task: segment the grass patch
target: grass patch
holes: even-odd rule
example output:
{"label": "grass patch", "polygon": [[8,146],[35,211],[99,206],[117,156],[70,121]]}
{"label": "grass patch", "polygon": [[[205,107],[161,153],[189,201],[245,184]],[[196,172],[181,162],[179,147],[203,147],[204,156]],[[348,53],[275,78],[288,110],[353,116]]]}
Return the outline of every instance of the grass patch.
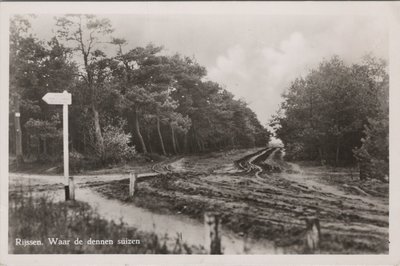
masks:
{"label": "grass patch", "polygon": [[[126,226],[121,220],[117,223],[108,221],[101,218],[88,204],[79,201],[63,202],[54,203],[48,197],[34,198],[31,194],[24,198],[21,193],[14,193],[10,195],[9,204],[9,253],[20,254],[133,254],[189,254],[193,252],[185,243],[181,243],[177,238],[174,248],[167,244],[167,240],[160,239],[156,234],[141,232],[134,228]],[[57,245],[51,244],[48,238],[70,240],[68,245]],[[32,242],[34,239],[40,245],[22,245],[24,239]],[[118,244],[118,240],[124,240],[129,239],[135,241],[130,244]],[[83,245],[75,245],[73,241],[78,238],[83,241]],[[104,240],[97,245],[86,241],[91,240]],[[106,239],[109,244],[104,244]]]}

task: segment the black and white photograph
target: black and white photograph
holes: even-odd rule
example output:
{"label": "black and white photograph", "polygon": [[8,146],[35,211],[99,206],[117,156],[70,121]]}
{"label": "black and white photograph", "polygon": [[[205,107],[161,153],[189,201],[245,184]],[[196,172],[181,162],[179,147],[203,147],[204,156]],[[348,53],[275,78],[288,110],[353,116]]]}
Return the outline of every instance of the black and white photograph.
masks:
{"label": "black and white photograph", "polygon": [[[8,155],[1,160],[8,176],[2,176],[2,222],[6,222],[7,244],[2,251],[10,255],[87,254],[262,255],[388,255],[395,251],[391,246],[392,213],[398,216],[398,203],[389,198],[395,171],[390,170],[399,154],[389,142],[393,99],[391,44],[391,17],[399,18],[386,4],[368,3],[346,6],[346,2],[319,4],[322,12],[296,12],[285,2],[278,8],[289,12],[273,12],[273,3],[230,2],[226,3],[194,2],[180,3],[131,3],[124,9],[123,4],[101,3],[98,13],[95,3],[88,3],[81,11],[73,8],[79,3],[70,2],[71,8],[63,9],[54,4],[47,10],[38,11],[39,7],[3,12],[1,20],[7,22],[7,35],[2,31],[2,45],[6,47],[7,64],[2,63],[2,76],[7,75],[6,85],[2,86],[5,117],[2,126],[3,149]],[[313,4],[302,2],[302,10],[315,9]],[[341,12],[328,11],[335,3]]]}

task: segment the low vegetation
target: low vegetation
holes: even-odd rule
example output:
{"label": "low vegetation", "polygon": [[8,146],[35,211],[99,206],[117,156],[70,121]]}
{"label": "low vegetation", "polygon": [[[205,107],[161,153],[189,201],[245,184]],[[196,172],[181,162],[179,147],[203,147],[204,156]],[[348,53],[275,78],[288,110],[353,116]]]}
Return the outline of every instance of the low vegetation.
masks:
{"label": "low vegetation", "polygon": [[[9,219],[10,223],[9,232],[9,253],[22,254],[79,254],[83,253],[94,254],[109,254],[113,253],[128,254],[157,254],[180,253],[191,254],[193,250],[185,244],[177,241],[175,246],[167,245],[166,241],[151,233],[146,233],[139,231],[134,228],[128,227],[121,220],[119,223],[106,221],[99,216],[88,204],[79,201],[69,202],[61,202],[55,203],[47,197],[42,197],[36,198],[31,195],[27,197],[22,197],[21,193],[14,193],[10,195],[9,210]],[[16,239],[27,240],[40,240],[43,245],[16,245]],[[101,245],[85,244],[89,239],[96,240],[112,240],[114,245]],[[48,238],[57,238],[70,241],[70,245],[50,245]],[[126,239],[139,240],[141,244],[118,245],[116,241]],[[79,237],[85,243],[82,245],[74,245],[74,240]]]}

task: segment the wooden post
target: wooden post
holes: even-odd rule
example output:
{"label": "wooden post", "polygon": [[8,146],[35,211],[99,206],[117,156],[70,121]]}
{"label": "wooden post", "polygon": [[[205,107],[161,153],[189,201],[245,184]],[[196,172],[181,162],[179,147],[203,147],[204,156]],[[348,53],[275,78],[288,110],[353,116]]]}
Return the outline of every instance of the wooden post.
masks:
{"label": "wooden post", "polygon": [[70,198],[69,186],[67,185],[64,186],[65,192],[65,199],[67,202]]}
{"label": "wooden post", "polygon": [[[64,167],[64,176],[67,187],[68,186],[70,185],[69,172],[69,156],[68,137],[68,106],[69,105],[65,104],[63,106],[63,147]],[[67,197],[66,200],[68,200]]]}
{"label": "wooden post", "polygon": [[182,233],[177,233],[176,241],[175,246],[173,250],[173,253],[176,254],[181,254],[182,252],[182,242],[183,244],[182,237]]}
{"label": "wooden post", "polygon": [[305,217],[306,224],[305,245],[305,249],[307,252],[314,253],[319,250],[321,237],[320,226],[319,219],[315,217],[307,217],[306,219]]}
{"label": "wooden post", "polygon": [[204,214],[205,236],[205,248],[208,254],[222,254],[221,249],[221,244],[220,219],[219,215],[218,215],[214,213],[206,213]]}
{"label": "wooden post", "polygon": [[71,200],[75,200],[75,190],[74,177],[72,176],[70,177],[69,178],[69,199]]}
{"label": "wooden post", "polygon": [[22,141],[22,134],[20,122],[20,113],[19,96],[15,94],[14,98],[14,102],[15,112],[14,120],[16,139],[15,137],[16,149],[16,158],[17,168],[18,168],[23,164],[23,160]]}
{"label": "wooden post", "polygon": [[68,134],[68,107],[72,102],[72,95],[65,90],[64,89],[63,93],[46,93],[42,98],[47,104],[56,105],[63,105],[63,150],[64,164],[64,168],[65,196],[67,201],[70,196],[70,190],[74,192],[74,189],[70,189],[69,164],[69,149],[68,145],[69,141]]}
{"label": "wooden post", "polygon": [[137,189],[136,182],[137,178],[137,174],[135,173],[130,173],[130,177],[129,190],[129,196],[132,197],[133,197],[136,189]]}

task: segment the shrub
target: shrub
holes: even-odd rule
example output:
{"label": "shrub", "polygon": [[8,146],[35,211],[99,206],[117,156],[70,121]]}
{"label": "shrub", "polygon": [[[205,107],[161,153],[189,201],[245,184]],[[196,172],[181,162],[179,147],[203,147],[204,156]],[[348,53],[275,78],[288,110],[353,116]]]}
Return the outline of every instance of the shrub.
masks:
{"label": "shrub", "polygon": [[[69,152],[69,162],[70,172],[73,173],[78,173],[84,170],[96,169],[102,166],[100,161],[99,160],[96,156],[84,155],[80,153],[75,150]],[[61,171],[64,168],[62,167]]]}
{"label": "shrub", "polygon": [[103,148],[99,146],[99,144],[96,140],[94,130],[94,125],[91,123],[89,123],[87,128],[89,132],[88,137],[88,143],[90,148],[86,152],[87,154],[91,154],[96,156],[98,161],[103,165],[122,162],[132,159],[136,153],[135,147],[130,145],[132,137],[130,133],[125,133],[124,128],[127,124],[126,120],[120,119],[115,120],[109,119],[105,119],[104,123],[107,124],[102,130],[103,142]]}
{"label": "shrub", "polygon": [[286,151],[285,158],[288,160],[299,160],[303,159],[304,149],[305,149],[303,144],[297,143],[288,143],[285,147],[285,153]]}
{"label": "shrub", "polygon": [[360,164],[360,179],[370,178],[383,179],[389,175],[389,121],[387,116],[379,120],[374,120],[370,119],[368,124],[365,128],[364,132],[365,136],[362,140],[362,144],[361,147],[353,150],[355,156]]}
{"label": "shrub", "polygon": [[54,116],[50,121],[30,118],[24,125],[26,132],[29,137],[29,145],[28,150],[31,151],[31,155],[37,160],[44,162],[53,161],[53,162],[59,160],[61,157],[60,148],[62,148],[62,129],[59,128],[60,121],[58,116]]}
{"label": "shrub", "polygon": [[103,161],[106,163],[116,163],[132,159],[136,152],[134,146],[128,146],[131,141],[131,133],[125,133],[123,129],[125,122],[121,122],[116,126],[111,125],[107,125],[104,129],[103,133],[104,145],[104,156]]}

